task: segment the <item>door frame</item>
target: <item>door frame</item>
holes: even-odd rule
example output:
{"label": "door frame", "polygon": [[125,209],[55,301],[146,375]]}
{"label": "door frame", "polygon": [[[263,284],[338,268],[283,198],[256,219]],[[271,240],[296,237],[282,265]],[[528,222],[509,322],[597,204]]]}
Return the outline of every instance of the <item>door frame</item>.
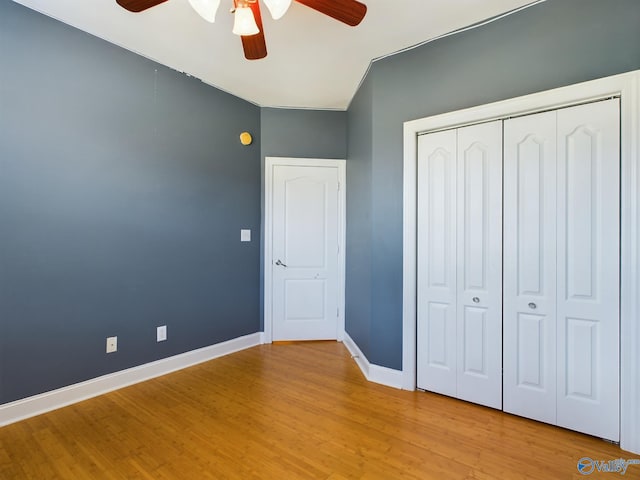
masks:
{"label": "door frame", "polygon": [[278,166],[290,166],[337,167],[339,187],[338,192],[338,237],[339,241],[338,262],[338,320],[336,336],[338,341],[343,341],[345,330],[345,280],[346,244],[346,159],[328,159],[277,157],[265,157],[264,186],[264,203],[265,207],[264,222],[264,296],[263,300],[264,318],[264,332],[263,343],[273,343],[273,315],[272,308],[273,286],[272,280],[273,268],[272,246],[273,240],[273,230],[272,226],[273,218],[273,167]]}
{"label": "door frame", "polygon": [[640,454],[640,351],[640,70],[631,72],[461,110],[410,121],[404,123],[403,190],[403,389],[416,389],[416,363],[417,237],[417,136],[424,133],[563,107],[620,96],[621,134],[621,221],[620,350],[620,445],[622,449]]}

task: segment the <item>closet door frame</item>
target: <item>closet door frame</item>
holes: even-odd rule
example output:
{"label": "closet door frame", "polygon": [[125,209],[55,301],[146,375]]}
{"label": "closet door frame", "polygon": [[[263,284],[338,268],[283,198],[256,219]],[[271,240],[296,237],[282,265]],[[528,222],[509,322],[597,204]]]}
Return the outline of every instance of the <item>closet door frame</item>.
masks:
{"label": "closet door frame", "polygon": [[621,426],[620,445],[622,449],[640,454],[640,381],[640,318],[640,70],[462,110],[410,121],[404,123],[403,243],[403,388],[409,390],[416,389],[416,310],[417,204],[417,136],[424,133],[559,108],[614,97],[620,97],[621,132],[621,262],[620,335],[621,365],[620,415]]}

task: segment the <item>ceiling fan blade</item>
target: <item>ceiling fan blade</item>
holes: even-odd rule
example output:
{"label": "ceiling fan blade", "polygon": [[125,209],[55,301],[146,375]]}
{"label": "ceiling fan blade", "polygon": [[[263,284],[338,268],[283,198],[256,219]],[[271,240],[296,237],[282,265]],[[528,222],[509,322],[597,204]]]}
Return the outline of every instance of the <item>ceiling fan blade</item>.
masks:
{"label": "ceiling fan blade", "polygon": [[356,0],[296,0],[297,2],[316,10],[348,25],[353,26],[357,26],[363,19],[367,11],[366,5]]}
{"label": "ceiling fan blade", "polygon": [[247,36],[241,36],[245,58],[249,60],[256,60],[261,59],[267,56],[267,52],[266,43],[260,9],[259,2],[248,3],[248,5],[252,10],[256,23],[260,31],[258,34]]}
{"label": "ceiling fan blade", "polygon": [[115,0],[119,5],[125,9],[131,12],[137,13],[145,10],[165,2],[166,0]]}

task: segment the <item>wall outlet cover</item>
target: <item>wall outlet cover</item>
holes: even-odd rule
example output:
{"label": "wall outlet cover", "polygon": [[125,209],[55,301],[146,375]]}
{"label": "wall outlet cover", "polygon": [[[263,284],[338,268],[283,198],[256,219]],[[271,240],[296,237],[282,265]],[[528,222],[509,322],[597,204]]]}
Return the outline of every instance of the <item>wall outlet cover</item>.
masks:
{"label": "wall outlet cover", "polygon": [[117,336],[113,336],[115,337],[108,337],[106,341],[106,353],[112,353],[117,351]]}

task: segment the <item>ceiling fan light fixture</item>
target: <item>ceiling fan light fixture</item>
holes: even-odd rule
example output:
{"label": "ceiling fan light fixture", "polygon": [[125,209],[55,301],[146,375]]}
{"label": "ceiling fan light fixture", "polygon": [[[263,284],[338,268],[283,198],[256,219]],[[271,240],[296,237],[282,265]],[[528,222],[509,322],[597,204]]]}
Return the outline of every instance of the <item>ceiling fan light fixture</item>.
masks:
{"label": "ceiling fan light fixture", "polygon": [[189,2],[192,7],[202,18],[211,23],[214,23],[217,11],[219,7],[220,0],[189,0]]}
{"label": "ceiling fan light fixture", "polygon": [[263,0],[265,4],[269,10],[273,19],[277,20],[285,14],[289,8],[293,0]]}
{"label": "ceiling fan light fixture", "polygon": [[232,32],[237,35],[242,36],[249,36],[257,34],[260,32],[251,8],[246,6],[236,8],[234,12],[234,24]]}

